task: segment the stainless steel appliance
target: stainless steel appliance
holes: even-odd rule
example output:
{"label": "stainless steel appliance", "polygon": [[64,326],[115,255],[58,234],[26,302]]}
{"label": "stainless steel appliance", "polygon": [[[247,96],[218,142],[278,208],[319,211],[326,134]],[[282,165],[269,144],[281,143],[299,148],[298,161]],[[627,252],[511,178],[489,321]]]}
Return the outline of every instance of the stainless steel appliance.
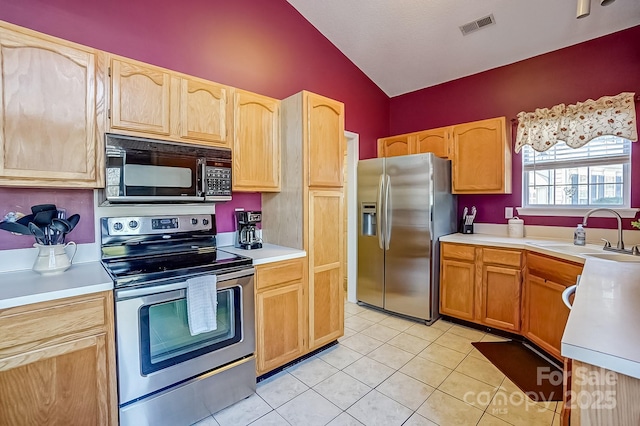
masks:
{"label": "stainless steel appliance", "polygon": [[456,198],[450,193],[451,183],[450,161],[439,158],[430,153],[365,160],[358,162],[358,191],[357,196],[359,209],[358,230],[358,266],[357,297],[358,301],[430,323],[438,318],[439,292],[439,236],[456,232]]}
{"label": "stainless steel appliance", "polygon": [[[163,425],[192,424],[252,394],[255,390],[254,272],[251,259],[216,250],[215,216],[211,215],[191,215],[185,216],[123,217],[101,218],[102,262],[115,281],[115,301],[120,425],[158,424]],[[192,336],[189,331],[186,302],[187,282],[188,278],[215,273],[217,280],[217,330]]]}
{"label": "stainless steel appliance", "polygon": [[257,236],[257,226],[261,221],[261,211],[235,211],[236,227],[236,236],[234,246],[243,249],[255,249],[262,248],[262,239]]}
{"label": "stainless steel appliance", "polygon": [[112,203],[185,202],[211,202],[231,200],[231,151],[227,149],[175,143],[149,139],[110,134],[105,135],[106,154],[106,185],[105,192],[107,201]]}

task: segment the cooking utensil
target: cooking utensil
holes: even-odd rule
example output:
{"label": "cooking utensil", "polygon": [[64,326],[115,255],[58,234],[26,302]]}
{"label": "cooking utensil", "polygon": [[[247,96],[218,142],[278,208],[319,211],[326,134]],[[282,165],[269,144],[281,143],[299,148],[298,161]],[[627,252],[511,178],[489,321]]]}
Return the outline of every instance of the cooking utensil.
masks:
{"label": "cooking utensil", "polygon": [[51,224],[53,218],[57,217],[57,210],[44,210],[35,214],[33,218],[33,223],[40,227],[45,227]]}
{"label": "cooking utensil", "polygon": [[0,229],[8,231],[16,234],[23,235],[32,235],[32,234],[28,226],[17,222],[10,222],[4,221],[0,223]]}
{"label": "cooking utensil", "polygon": [[72,214],[67,220],[68,224],[69,222],[70,228],[68,232],[67,230],[67,233],[71,232],[75,227],[79,221],[80,219],[80,215],[78,214]]}
{"label": "cooking utensil", "polygon": [[34,215],[42,211],[57,210],[56,206],[53,204],[42,204],[40,205],[36,205],[31,207],[31,210]]}
{"label": "cooking utensil", "polygon": [[69,232],[71,228],[69,222],[63,219],[53,218],[50,227],[52,231],[52,236],[51,240],[53,244],[59,244],[64,242],[64,236]]}
{"label": "cooking utensil", "polygon": [[28,228],[29,229],[31,234],[35,237],[37,242],[41,244],[45,244],[45,242],[47,239],[45,234],[44,231],[37,226],[32,222],[30,222]]}

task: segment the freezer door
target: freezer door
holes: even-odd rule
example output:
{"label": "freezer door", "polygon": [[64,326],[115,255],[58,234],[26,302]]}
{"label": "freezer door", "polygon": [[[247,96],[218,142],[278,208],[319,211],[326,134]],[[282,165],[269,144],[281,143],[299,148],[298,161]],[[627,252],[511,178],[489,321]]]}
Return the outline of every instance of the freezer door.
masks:
{"label": "freezer door", "polygon": [[388,158],[386,162],[386,174],[389,181],[385,196],[387,215],[387,236],[385,258],[385,295],[384,308],[390,311],[427,320],[432,317],[431,298],[431,266],[432,228],[431,219],[433,202],[432,153]]}
{"label": "freezer door", "polygon": [[382,215],[382,196],[384,192],[383,183],[384,158],[359,161],[358,166],[357,188],[358,224],[358,256],[357,300],[378,307],[383,307],[384,276],[384,225]]}

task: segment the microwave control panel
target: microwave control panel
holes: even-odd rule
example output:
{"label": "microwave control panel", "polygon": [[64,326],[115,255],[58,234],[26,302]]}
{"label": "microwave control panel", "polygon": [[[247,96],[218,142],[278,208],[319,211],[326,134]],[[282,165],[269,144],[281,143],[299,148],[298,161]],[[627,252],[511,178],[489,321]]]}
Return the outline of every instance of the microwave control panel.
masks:
{"label": "microwave control panel", "polygon": [[205,189],[205,196],[231,196],[231,188],[232,184],[231,175],[231,167],[206,166]]}

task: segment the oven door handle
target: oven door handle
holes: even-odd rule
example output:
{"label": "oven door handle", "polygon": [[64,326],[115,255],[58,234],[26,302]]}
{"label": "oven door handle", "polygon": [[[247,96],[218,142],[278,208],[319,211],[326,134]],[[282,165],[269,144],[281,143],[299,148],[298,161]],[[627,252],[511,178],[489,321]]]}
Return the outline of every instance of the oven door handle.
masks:
{"label": "oven door handle", "polygon": [[[115,299],[120,300],[146,296],[171,291],[187,289],[187,280],[182,281],[163,285],[162,284],[140,288],[123,288],[115,290]],[[253,268],[250,268],[219,275],[217,275],[217,280],[218,284],[228,281],[254,275],[256,270]],[[224,287],[218,287],[218,289],[222,289]]]}

